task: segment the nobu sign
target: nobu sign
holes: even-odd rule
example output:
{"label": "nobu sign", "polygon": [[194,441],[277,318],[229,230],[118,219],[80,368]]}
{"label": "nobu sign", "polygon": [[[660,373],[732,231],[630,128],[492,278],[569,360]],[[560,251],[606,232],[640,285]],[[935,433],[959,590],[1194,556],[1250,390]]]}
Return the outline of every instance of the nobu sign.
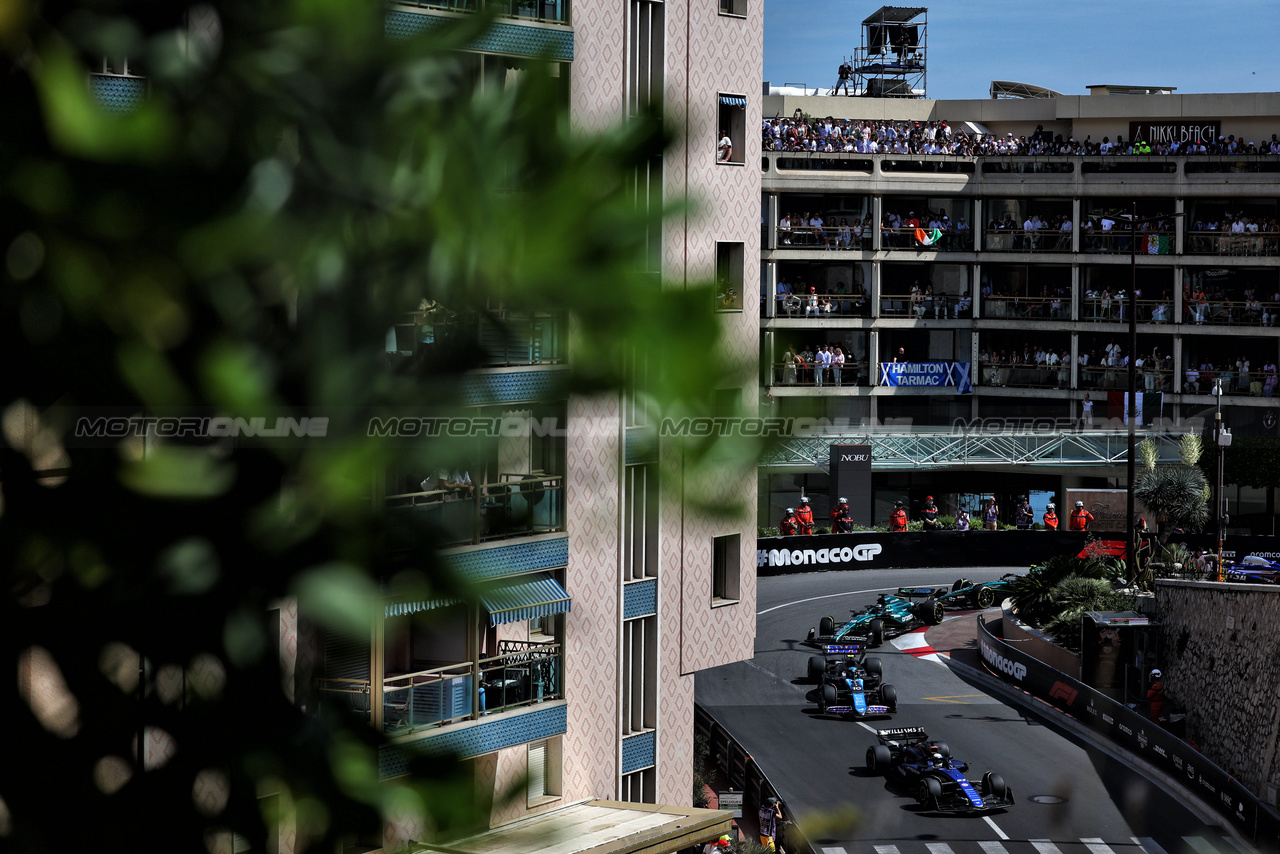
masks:
{"label": "nobu sign", "polygon": [[1221,122],[1217,120],[1196,120],[1158,121],[1129,122],[1130,141],[1142,140],[1154,144],[1170,144],[1174,142],[1184,143],[1211,144],[1217,140],[1221,130]]}
{"label": "nobu sign", "polygon": [[863,444],[839,445],[833,443],[830,447],[830,463],[831,507],[842,497],[848,498],[853,521],[864,526],[872,526],[871,511],[871,480],[872,446]]}

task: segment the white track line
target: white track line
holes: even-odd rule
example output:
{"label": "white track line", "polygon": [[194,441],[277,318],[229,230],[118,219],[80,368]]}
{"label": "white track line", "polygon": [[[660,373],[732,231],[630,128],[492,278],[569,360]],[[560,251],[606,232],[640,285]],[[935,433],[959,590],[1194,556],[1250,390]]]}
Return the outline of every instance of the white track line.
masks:
{"label": "white track line", "polygon": [[1039,854],[1061,854],[1060,849],[1049,840],[1045,839],[1034,839],[1028,840]]}
{"label": "white track line", "polygon": [[897,587],[885,587],[860,590],[847,591],[839,593],[829,594],[783,603],[763,610],[757,611],[757,616],[769,613],[783,608],[829,598],[852,595],[870,593],[874,593],[897,590]]}
{"label": "white track line", "polygon": [[1100,838],[1080,838],[1081,843],[1085,845],[1091,854],[1114,854],[1113,850]]}
{"label": "white track line", "polygon": [[1168,854],[1153,838],[1147,837],[1131,837],[1132,841],[1143,849],[1146,854]]}
{"label": "white track line", "polygon": [[[985,854],[1003,854],[1004,850],[1003,846],[996,842],[984,842],[980,844]],[[1001,840],[1009,840],[1008,836],[994,821],[990,816],[983,816],[984,821],[989,825]]]}
{"label": "white track line", "polygon": [[926,843],[926,847],[930,854],[954,854],[953,850],[947,843],[937,842]]}

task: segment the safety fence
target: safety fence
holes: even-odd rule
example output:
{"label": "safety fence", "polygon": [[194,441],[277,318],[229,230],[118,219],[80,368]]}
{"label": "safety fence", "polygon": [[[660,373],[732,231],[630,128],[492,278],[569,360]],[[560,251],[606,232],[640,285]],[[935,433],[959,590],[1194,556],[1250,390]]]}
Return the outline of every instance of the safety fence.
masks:
{"label": "safety fence", "polygon": [[1063,711],[1126,751],[1173,777],[1197,794],[1261,851],[1280,852],[1280,816],[1227,771],[1214,764],[1186,742],[1109,696],[1036,659],[1018,646],[1003,640],[1003,619],[988,621],[980,613],[977,618],[981,660],[985,668],[999,679]]}

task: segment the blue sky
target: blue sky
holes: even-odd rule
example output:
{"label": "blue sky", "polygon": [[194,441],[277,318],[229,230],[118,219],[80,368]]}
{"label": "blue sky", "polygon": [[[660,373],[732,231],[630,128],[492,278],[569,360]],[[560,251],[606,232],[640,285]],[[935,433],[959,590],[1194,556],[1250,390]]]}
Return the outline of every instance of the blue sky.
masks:
{"label": "blue sky", "polygon": [[[1158,3],[1137,3],[1130,0],[999,0],[940,0],[927,6],[929,98],[987,98],[992,79],[1033,83],[1067,94],[1087,94],[1086,86],[1100,84],[1171,86],[1183,93],[1280,91],[1280,53],[1274,46],[1280,27],[1280,3],[1275,0],[1164,0]],[[840,61],[862,43],[861,21],[884,5],[909,5],[845,0],[765,0],[764,79],[777,86],[786,83],[831,87]]]}

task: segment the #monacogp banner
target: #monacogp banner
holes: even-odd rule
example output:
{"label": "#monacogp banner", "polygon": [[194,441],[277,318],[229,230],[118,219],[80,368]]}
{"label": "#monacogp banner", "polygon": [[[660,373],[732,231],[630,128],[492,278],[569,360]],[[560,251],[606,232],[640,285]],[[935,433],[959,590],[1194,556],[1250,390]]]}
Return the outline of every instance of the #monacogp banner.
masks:
{"label": "#monacogp banner", "polygon": [[911,362],[879,363],[880,372],[879,385],[893,387],[956,387],[959,394],[968,394],[972,392],[971,376],[971,362],[929,361],[927,362]]}

